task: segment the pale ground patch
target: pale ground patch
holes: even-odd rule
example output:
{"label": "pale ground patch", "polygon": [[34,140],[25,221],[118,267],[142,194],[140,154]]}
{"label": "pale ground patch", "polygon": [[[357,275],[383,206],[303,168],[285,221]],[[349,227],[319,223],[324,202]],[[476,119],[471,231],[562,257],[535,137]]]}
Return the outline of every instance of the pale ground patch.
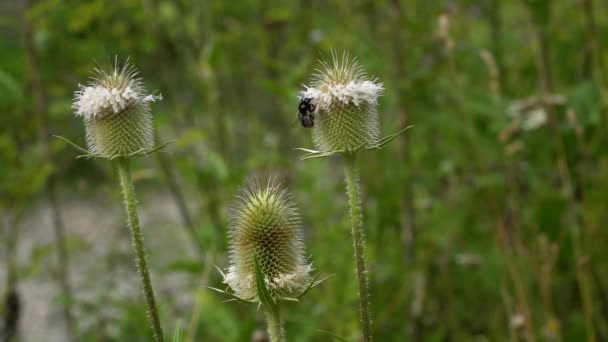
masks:
{"label": "pale ground patch", "polygon": [[[142,300],[137,277],[129,233],[120,200],[108,194],[98,194],[94,197],[66,199],[68,195],[61,193],[62,216],[68,236],[84,240],[86,245],[71,253],[71,284],[79,303],[90,302],[97,314],[110,317],[119,314],[115,308],[102,305],[113,301]],[[140,218],[146,247],[149,252],[148,260],[154,286],[160,301],[171,301],[172,316],[183,321],[189,319],[178,315],[189,311],[194,291],[198,288],[195,277],[161,272],[162,268],[174,260],[192,257],[191,247],[180,224],[177,210],[170,196],[165,193],[140,193],[138,194]],[[40,262],[40,268],[19,281],[18,286],[23,303],[20,330],[23,341],[66,341],[61,308],[57,302],[58,287],[53,274],[57,256],[51,253]],[[19,226],[20,234],[18,249],[19,264],[22,270],[32,264],[32,252],[38,248],[53,242],[53,234],[49,207],[42,201],[37,201],[25,212]],[[96,320],[88,313],[82,311],[82,305],[78,305],[75,315],[80,328],[85,328]],[[0,258],[0,293],[4,293],[6,270],[5,259]],[[171,332],[174,322],[167,322],[166,332]]]}

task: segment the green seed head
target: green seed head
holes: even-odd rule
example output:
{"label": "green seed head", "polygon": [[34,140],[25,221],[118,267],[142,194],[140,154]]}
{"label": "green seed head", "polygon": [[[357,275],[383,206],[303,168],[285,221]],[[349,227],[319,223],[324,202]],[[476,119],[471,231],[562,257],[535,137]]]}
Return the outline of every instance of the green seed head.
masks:
{"label": "green seed head", "polygon": [[380,130],[377,109],[377,100],[384,90],[383,85],[375,79],[368,78],[362,68],[356,60],[350,60],[345,53],[341,58],[333,53],[332,62],[321,62],[321,67],[314,76],[312,84],[301,92],[302,99],[310,99],[310,103],[314,105],[314,115],[313,138],[317,149],[326,152],[343,150],[348,151],[354,150],[362,146],[371,147],[379,144]]}
{"label": "green seed head", "polygon": [[286,190],[282,190],[272,180],[265,185],[255,183],[245,188],[234,204],[230,224],[230,266],[224,280],[235,292],[239,297],[250,300],[259,301],[257,293],[255,263],[256,257],[262,272],[266,286],[273,297],[281,297],[299,294],[309,284],[312,267],[303,255],[304,249],[302,241],[300,221],[299,216]]}
{"label": "green seed head", "polygon": [[154,132],[152,118],[150,111],[150,102],[161,100],[161,96],[146,95],[142,80],[138,78],[136,69],[130,66],[127,61],[121,69],[116,62],[113,68],[96,69],[96,75],[87,86],[80,86],[80,90],[76,91],[73,107],[76,111],[76,115],[84,117],[88,147],[93,153],[106,158],[125,156],[137,151],[152,149],[154,142]]}

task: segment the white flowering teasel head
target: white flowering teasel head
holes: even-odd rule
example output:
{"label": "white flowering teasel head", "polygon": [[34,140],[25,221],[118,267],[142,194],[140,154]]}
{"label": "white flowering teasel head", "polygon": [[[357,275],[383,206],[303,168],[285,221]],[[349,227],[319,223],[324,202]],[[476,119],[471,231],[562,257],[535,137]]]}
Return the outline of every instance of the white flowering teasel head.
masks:
{"label": "white flowering teasel head", "polygon": [[151,150],[154,144],[154,129],[149,103],[161,100],[161,96],[147,94],[136,69],[127,62],[121,68],[116,60],[113,67],[95,69],[96,74],[86,86],[80,85],[80,89],[75,92],[73,107],[76,115],[84,117],[87,144],[90,151],[95,155],[105,158],[126,157],[138,151]]}
{"label": "white flowering teasel head", "polygon": [[297,211],[286,190],[280,188],[272,179],[265,186],[256,181],[245,187],[241,195],[237,197],[232,209],[230,224],[230,266],[223,282],[229,285],[237,296],[243,299],[258,302],[262,301],[258,297],[258,289],[256,283],[256,258],[268,292],[273,298],[292,297],[297,297],[310,285],[312,266],[304,255],[304,248],[302,240],[300,219]]}
{"label": "white flowering teasel head", "polygon": [[378,145],[380,141],[380,128],[377,111],[378,97],[382,95],[384,88],[376,79],[368,77],[356,59],[349,59],[348,55],[344,54],[340,57],[333,53],[331,62],[322,61],[321,66],[314,75],[310,86],[300,93],[302,99],[309,99],[314,109],[313,139],[317,149],[322,152],[345,151],[352,151],[362,147],[373,147]]}

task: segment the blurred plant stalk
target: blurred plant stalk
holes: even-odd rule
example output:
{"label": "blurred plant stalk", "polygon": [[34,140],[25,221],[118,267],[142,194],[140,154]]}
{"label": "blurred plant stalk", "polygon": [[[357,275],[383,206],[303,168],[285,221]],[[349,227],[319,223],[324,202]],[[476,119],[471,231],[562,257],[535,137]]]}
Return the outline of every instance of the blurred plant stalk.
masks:
{"label": "blurred plant stalk", "polygon": [[16,252],[18,237],[18,226],[15,221],[15,212],[14,208],[10,207],[4,209],[2,220],[4,229],[5,249],[6,254],[5,257],[7,271],[5,292],[3,295],[3,304],[4,318],[0,337],[2,342],[11,342],[18,334],[18,329],[21,313],[21,302],[17,286],[17,267]]}
{"label": "blurred plant stalk", "polygon": [[[399,127],[407,127],[410,123],[406,108],[406,91],[404,83],[406,78],[405,71],[403,45],[402,31],[403,19],[401,5],[399,0],[391,0],[393,19],[393,47],[394,63],[395,67],[394,74],[397,86],[397,90],[399,105]],[[414,261],[416,229],[414,212],[412,175],[410,170],[403,178],[403,190],[401,202],[400,218],[401,232],[401,241],[403,245],[405,263],[411,264]],[[407,135],[403,135],[399,140],[400,160],[401,164],[406,165],[411,165],[410,160],[411,160],[409,148],[411,138]]]}
{"label": "blurred plant stalk", "polygon": [[34,111],[38,125],[39,139],[42,146],[44,162],[51,165],[52,171],[46,182],[45,190],[51,213],[51,217],[58,257],[57,278],[62,294],[63,314],[66,326],[67,339],[73,340],[76,336],[76,328],[71,309],[73,295],[69,279],[69,258],[65,235],[65,230],[61,215],[61,210],[57,194],[56,173],[50,143],[50,126],[48,114],[48,99],[42,82],[40,66],[33,38],[33,30],[30,15],[31,4],[30,0],[22,0],[22,21],[30,78],[30,85],[33,99]]}
{"label": "blurred plant stalk", "polygon": [[[193,247],[198,257],[202,257],[204,249],[204,244],[201,238],[198,234],[193,220],[189,210],[181,187],[178,181],[172,161],[163,153],[156,153],[155,155],[159,166],[164,177],[170,192],[174,200],[186,232],[188,234]],[[157,144],[160,144],[159,134],[156,134],[156,140]]]}
{"label": "blurred plant stalk", "polygon": [[[210,7],[207,3],[194,2],[188,10],[195,20],[198,29],[184,36],[178,34],[168,37],[162,34],[164,23],[157,19],[162,16],[158,5],[151,1],[144,1],[144,10],[152,19],[148,21],[148,32],[157,39],[181,47],[189,47],[175,51],[186,70],[193,70],[193,74],[201,88],[200,98],[203,99],[204,106],[214,117],[214,141],[217,141],[217,148],[222,156],[234,156],[230,149],[229,134],[226,124],[226,117],[218,105],[219,94],[214,70],[209,61],[209,56],[214,47],[209,15]],[[212,241],[218,243],[208,246],[217,251],[221,249],[220,239],[223,235],[222,202],[217,179],[207,180],[211,175],[206,173],[206,162],[208,158],[200,144],[196,144],[191,148],[190,158],[195,166],[193,170],[196,176],[196,184],[203,204],[213,228],[215,237]],[[169,158],[158,156],[158,160],[170,191],[179,210],[190,237],[196,240],[199,257],[207,259],[214,259],[209,254],[209,248],[205,249],[207,253],[203,257],[204,241],[196,230],[196,224],[201,218],[193,218],[185,204],[184,194],[176,179],[176,170],[175,165]],[[174,113],[181,113],[187,127],[203,132],[203,128],[195,111],[182,109],[179,103],[174,103]],[[167,98],[180,98],[180,93],[175,93]],[[172,75],[163,81],[170,84],[173,79]],[[205,262],[204,270],[212,268],[211,264]],[[169,93],[178,86],[166,88]],[[158,58],[162,59],[168,57],[161,54]]]}
{"label": "blurred plant stalk", "polygon": [[[593,79],[598,85],[600,89],[605,108],[608,106],[608,90],[606,87],[604,75],[604,62],[602,59],[601,46],[598,40],[598,30],[594,14],[595,6],[593,0],[580,0],[579,4],[583,13],[584,28],[585,52],[585,65],[584,76]],[[605,109],[604,112],[608,113]]]}
{"label": "blurred plant stalk", "polygon": [[[536,341],[532,312],[529,302],[528,295],[524,280],[521,262],[519,256],[525,255],[524,248],[519,236],[515,231],[514,226],[508,222],[506,214],[500,205],[500,194],[495,191],[484,190],[482,194],[485,198],[491,214],[494,219],[497,230],[496,241],[499,251],[504,255],[507,265],[508,271],[515,293],[519,314],[523,318],[522,323],[527,341]],[[479,174],[487,174],[490,169],[487,162],[479,150],[481,144],[475,126],[474,119],[469,111],[462,108],[461,98],[453,97],[454,107],[462,116],[465,126],[465,133],[470,143],[473,156],[473,162]],[[444,20],[439,24],[443,29],[440,37],[444,41],[449,79],[456,86],[460,86],[461,81],[458,77],[456,60],[453,53],[455,44],[450,35],[450,17],[445,15]],[[499,71],[497,67],[489,72],[495,76],[495,80],[490,83],[490,91],[497,92],[501,89],[496,84],[500,78]],[[496,65],[494,57],[486,54],[486,58],[482,55],[487,67]],[[500,17],[494,17],[491,24],[496,31],[500,21]]]}
{"label": "blurred plant stalk", "polygon": [[[403,29],[405,21],[400,0],[391,0],[392,28],[391,37],[393,42],[394,76],[398,101],[398,113],[399,127],[407,127],[412,121],[409,116],[409,111],[407,106],[408,96],[406,84],[407,79],[405,54],[403,50],[405,43]],[[413,169],[409,169],[400,179],[403,185],[400,202],[400,236],[402,245],[404,262],[409,268],[416,264],[416,240],[417,236],[416,215],[414,204]],[[421,337],[422,324],[421,318],[426,290],[426,274],[419,272],[414,277],[414,286],[411,293],[412,299],[408,314],[410,338],[418,341]],[[410,146],[412,140],[409,135],[404,135],[398,140],[399,162],[403,165],[412,165],[412,160]]]}
{"label": "blurred plant stalk", "polygon": [[[173,161],[162,154],[157,154],[156,159],[179,213],[186,232],[191,241],[198,258],[208,259],[208,254],[204,257],[205,247],[203,239],[197,230],[198,219],[191,214],[185,199],[183,188],[178,181],[179,169],[176,173],[176,167]],[[198,68],[199,66],[196,62],[203,60],[205,49],[201,48],[201,32],[205,29],[197,30],[192,41],[162,35],[163,24],[157,20],[161,15],[157,4],[147,0],[143,2],[143,11],[152,19],[147,22],[147,29],[150,35],[160,41],[167,40],[171,43],[181,47],[191,43],[192,49],[182,49],[175,51],[187,67]],[[229,155],[224,149],[226,130],[223,118],[217,110],[218,117],[216,130],[222,151],[222,155]],[[221,236],[220,232],[222,228],[215,219],[220,215],[207,205],[208,212],[217,235]],[[208,24],[208,20],[201,20],[201,4],[196,1],[191,9],[192,14],[197,18],[196,23]],[[199,124],[190,110],[186,112],[186,126],[199,128]],[[193,159],[195,164],[206,159],[203,153],[195,145],[193,149],[195,155]],[[202,98],[213,97],[209,93],[217,94],[214,83],[202,94]],[[199,76],[205,72],[195,72],[196,76],[201,78],[201,84],[207,87],[207,78]],[[167,87],[166,91],[172,95],[168,98],[178,98],[179,94],[171,93],[176,86]],[[180,113],[184,111],[177,103],[174,109],[174,114]],[[198,178],[202,177],[199,166],[195,170]],[[157,132],[156,143],[160,142],[160,131]],[[157,58],[161,59],[168,58],[161,53]],[[173,74],[170,79],[165,79],[164,83],[170,84]],[[201,194],[206,194],[205,189],[199,188]],[[209,269],[212,265],[205,263],[205,269]],[[201,182],[196,182],[199,187]]]}
{"label": "blurred plant stalk", "polygon": [[[576,208],[576,199],[574,195],[574,189],[568,164],[565,144],[560,129],[560,123],[555,106],[549,101],[544,101],[543,105],[548,115],[549,130],[552,137],[555,150],[556,168],[558,172],[558,179],[561,193],[568,201],[567,223],[574,253],[574,266],[581,298],[585,320],[587,340],[592,342],[597,341],[594,324],[593,291],[589,273],[590,257],[585,246],[587,228],[584,224],[580,224]],[[549,34],[552,8],[551,2],[541,3],[535,3],[531,0],[528,0],[536,37],[538,66],[540,74],[540,90],[544,100],[549,95],[555,93],[550,51]],[[591,48],[591,65],[595,67],[593,52],[594,42],[593,25],[593,15],[589,12],[592,7],[591,0],[587,0],[583,4],[587,26],[588,44]]]}

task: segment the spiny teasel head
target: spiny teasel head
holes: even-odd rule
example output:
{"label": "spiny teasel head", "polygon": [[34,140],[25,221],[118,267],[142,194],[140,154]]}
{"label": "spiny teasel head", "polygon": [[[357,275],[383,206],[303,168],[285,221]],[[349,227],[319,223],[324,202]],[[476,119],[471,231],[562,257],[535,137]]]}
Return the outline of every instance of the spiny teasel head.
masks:
{"label": "spiny teasel head", "polygon": [[380,130],[377,112],[377,98],[383,94],[384,86],[375,79],[368,77],[356,59],[350,59],[345,52],[340,58],[336,53],[332,53],[332,62],[321,61],[321,66],[314,75],[310,86],[301,92],[301,99],[309,99],[314,109],[314,116],[313,137],[316,147],[323,152],[340,151],[352,151],[362,146],[371,148],[379,143],[380,135]]}
{"label": "spiny teasel head", "polygon": [[137,151],[151,149],[154,143],[154,131],[150,106],[150,102],[161,100],[161,96],[146,94],[142,81],[138,76],[137,70],[126,61],[121,68],[116,60],[114,67],[95,68],[95,75],[86,86],[80,85],[80,89],[75,92],[73,107],[77,116],[83,116],[85,123],[87,144],[92,153],[107,158],[119,156],[126,156]]}
{"label": "spiny teasel head", "polygon": [[287,191],[279,187],[273,180],[263,185],[258,182],[254,182],[247,186],[237,198],[232,209],[230,224],[230,266],[224,280],[240,298],[255,301],[259,301],[256,283],[256,258],[263,276],[265,284],[271,296],[275,298],[297,296],[309,285],[312,268],[304,256],[304,248],[302,240],[300,219],[296,209]]}

